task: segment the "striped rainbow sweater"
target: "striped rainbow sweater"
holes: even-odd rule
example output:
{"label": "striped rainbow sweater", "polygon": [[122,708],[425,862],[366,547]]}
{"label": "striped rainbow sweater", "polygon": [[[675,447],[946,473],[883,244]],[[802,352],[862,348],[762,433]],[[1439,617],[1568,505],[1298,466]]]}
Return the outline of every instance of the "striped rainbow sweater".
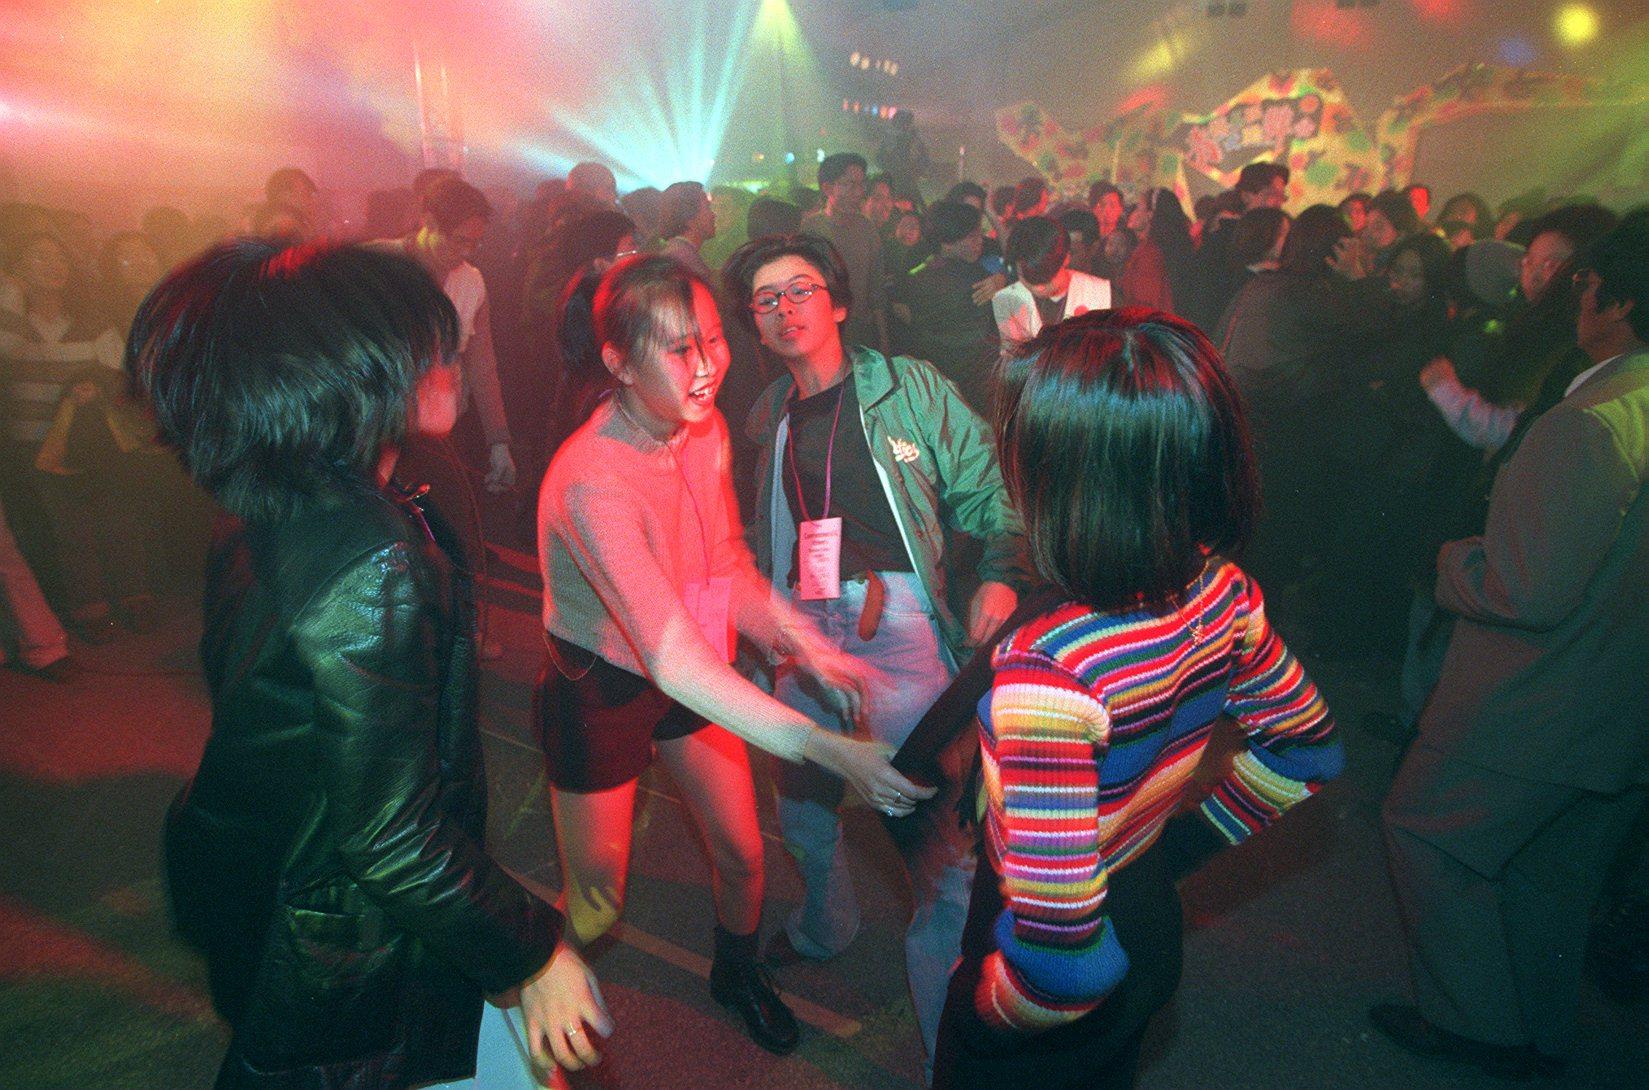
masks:
{"label": "striped rainbow sweater", "polygon": [[1221,713],[1234,717],[1249,738],[1228,775],[1200,806],[1201,815],[1230,843],[1240,842],[1339,773],[1344,759],[1328,710],[1310,679],[1266,622],[1260,589],[1235,565],[1216,559],[1192,587],[1185,607],[1174,613],[1099,613],[1072,602],[1019,629],[1000,644],[993,657],[994,687],[980,702],[988,854],[1002,884],[1004,910],[995,927],[997,949],[985,963],[975,1001],[982,1020],[1003,1029],[1044,1030],[1073,1021],[1098,1005],[1126,974],[1128,960],[1104,912],[1108,875],[1149,849],[1173,814]]}

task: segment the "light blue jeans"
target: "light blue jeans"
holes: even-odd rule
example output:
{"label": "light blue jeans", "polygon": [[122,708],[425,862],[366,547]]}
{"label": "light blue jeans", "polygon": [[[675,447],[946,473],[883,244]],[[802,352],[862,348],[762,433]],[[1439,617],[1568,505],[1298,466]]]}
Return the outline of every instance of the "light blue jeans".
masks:
{"label": "light blue jeans", "polygon": [[[872,736],[898,747],[951,680],[952,674],[926,594],[914,573],[880,573],[886,589],[884,612],[876,635],[868,642],[860,640],[856,630],[868,587],[865,581],[844,582],[839,600],[793,602],[833,644],[874,666],[882,674],[867,700],[867,716]],[[860,925],[859,908],[847,866],[838,811],[846,787],[841,779],[812,763],[800,765],[776,761],[777,810],[787,849],[796,861],[805,886],[805,900],[784,926],[795,949],[807,957],[824,958],[840,952],[854,940]],[[927,823],[935,832],[902,850],[914,908],[906,934],[907,978],[930,1068],[949,976],[959,956],[974,872],[973,841],[951,819]],[[845,732],[850,728],[824,703],[811,680],[785,669],[777,678],[775,696],[822,725]]]}
{"label": "light blue jeans", "polygon": [[425,1085],[424,1090],[542,1090],[542,1086],[533,1075],[527,1052],[524,1024],[519,1006],[503,1009],[485,1003],[478,1038],[476,1076],[469,1079]]}

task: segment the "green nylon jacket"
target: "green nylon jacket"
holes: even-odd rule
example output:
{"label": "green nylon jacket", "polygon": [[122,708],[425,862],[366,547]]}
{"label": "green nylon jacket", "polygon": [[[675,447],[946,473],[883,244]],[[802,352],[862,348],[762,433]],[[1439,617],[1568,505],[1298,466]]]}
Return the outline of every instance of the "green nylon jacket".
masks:
{"label": "green nylon jacket", "polygon": [[[947,648],[957,663],[966,659],[966,622],[952,614],[947,600],[944,558],[944,524],[979,539],[985,548],[977,569],[978,580],[1004,583],[1021,592],[1032,582],[1022,521],[1008,499],[987,425],[964,401],[954,384],[928,363],[902,356],[887,357],[861,345],[850,349],[861,423],[880,479],[895,516],[911,563],[932,603]],[[759,569],[778,587],[787,587],[797,530],[776,481],[775,452],[785,440],[788,425],[786,404],[795,383],[788,374],[769,385],[750,412],[746,431],[761,446],[757,470],[758,493],[748,532]]]}

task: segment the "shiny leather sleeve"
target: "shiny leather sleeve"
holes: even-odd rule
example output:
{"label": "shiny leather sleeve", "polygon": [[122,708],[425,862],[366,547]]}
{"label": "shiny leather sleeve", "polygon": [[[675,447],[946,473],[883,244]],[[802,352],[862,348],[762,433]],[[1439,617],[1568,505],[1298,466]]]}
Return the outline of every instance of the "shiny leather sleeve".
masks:
{"label": "shiny leather sleeve", "polygon": [[[317,778],[325,795],[324,819],[343,865],[361,889],[399,924],[492,993],[517,985],[545,965],[559,936],[560,916],[502,870],[444,808],[439,741],[440,699],[438,580],[403,541],[382,546],[345,566],[296,616],[292,631],[294,648],[313,680]],[[446,729],[475,729],[467,722]]]}

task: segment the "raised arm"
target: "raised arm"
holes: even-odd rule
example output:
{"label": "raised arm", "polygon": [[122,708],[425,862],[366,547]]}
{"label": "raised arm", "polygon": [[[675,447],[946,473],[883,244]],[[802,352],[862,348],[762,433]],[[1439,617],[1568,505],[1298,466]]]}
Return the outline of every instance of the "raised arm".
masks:
{"label": "raised arm", "polygon": [[1493,491],[1483,537],[1447,543],[1439,554],[1436,594],[1439,604],[1472,620],[1539,631],[1555,628],[1578,608],[1596,572],[1606,558],[1634,496],[1643,485],[1643,474],[1623,452],[1631,447],[1619,439],[1606,420],[1591,412],[1553,410],[1534,422],[1514,456],[1502,467]]}
{"label": "raised arm", "polygon": [[1452,362],[1446,357],[1437,357],[1421,369],[1419,381],[1428,398],[1457,437],[1475,449],[1493,451],[1504,445],[1514,429],[1523,407],[1515,404],[1501,405],[1488,401],[1477,391],[1464,386],[1459,379]]}
{"label": "raised arm", "polygon": [[910,800],[927,797],[932,790],[918,788],[892,769],[879,747],[818,729],[811,720],[768,695],[731,668],[711,647],[654,554],[633,502],[589,481],[578,481],[568,488],[564,501],[567,513],[565,541],[574,562],[631,644],[650,677],[664,694],[765,751],[796,763],[808,758],[843,776],[873,804],[907,812],[909,807],[893,800],[897,793]]}

